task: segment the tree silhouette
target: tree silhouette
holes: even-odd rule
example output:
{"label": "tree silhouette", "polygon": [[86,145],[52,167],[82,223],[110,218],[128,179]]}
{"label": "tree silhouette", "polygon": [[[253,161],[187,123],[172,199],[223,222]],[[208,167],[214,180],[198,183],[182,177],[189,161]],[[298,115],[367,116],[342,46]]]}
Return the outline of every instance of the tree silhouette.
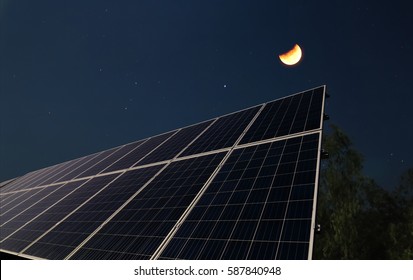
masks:
{"label": "tree silhouette", "polygon": [[413,168],[408,170],[401,178],[399,186],[391,192],[379,186],[372,180],[363,175],[363,159],[361,154],[353,148],[351,141],[347,135],[335,125],[331,125],[331,133],[325,136],[323,140],[323,148],[329,152],[329,158],[322,161],[318,198],[317,221],[321,226],[322,232],[315,237],[314,254],[314,259],[413,259]]}

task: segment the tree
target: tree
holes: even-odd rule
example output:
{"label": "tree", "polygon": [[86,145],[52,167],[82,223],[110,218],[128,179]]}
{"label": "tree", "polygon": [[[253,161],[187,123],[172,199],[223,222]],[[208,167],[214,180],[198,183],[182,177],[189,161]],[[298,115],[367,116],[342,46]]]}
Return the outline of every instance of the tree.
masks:
{"label": "tree", "polygon": [[400,209],[391,218],[388,229],[389,237],[389,245],[386,251],[390,259],[413,259],[413,167],[405,172],[401,178],[399,186],[396,189],[393,194],[394,199],[398,209]]}
{"label": "tree", "polygon": [[379,186],[372,180],[362,174],[362,164],[363,160],[361,154],[354,149],[350,140],[337,126],[331,125],[332,132],[323,139],[323,146],[329,153],[329,159],[322,162],[318,200],[317,222],[321,224],[322,233],[315,237],[314,259],[413,259],[413,168],[409,169],[401,178],[400,183],[392,192]]}
{"label": "tree", "polygon": [[331,125],[332,133],[323,139],[323,147],[329,152],[329,158],[323,162],[321,170],[320,182],[318,198],[318,222],[322,227],[322,234],[316,237],[315,250],[314,257],[322,259],[354,259],[357,248],[358,233],[356,228],[355,221],[361,209],[361,203],[359,191],[364,183],[362,172],[362,156],[353,148],[350,140],[337,126]]}

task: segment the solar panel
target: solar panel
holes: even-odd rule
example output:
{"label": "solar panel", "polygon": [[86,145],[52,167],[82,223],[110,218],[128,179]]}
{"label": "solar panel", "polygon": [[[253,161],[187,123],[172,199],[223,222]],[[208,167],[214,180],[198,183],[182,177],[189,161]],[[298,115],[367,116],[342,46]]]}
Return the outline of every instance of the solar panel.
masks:
{"label": "solar panel", "polygon": [[7,237],[1,241],[1,248],[4,249],[9,250],[15,247],[19,247],[20,248],[29,245],[44,235],[55,226],[59,224],[63,219],[89,199],[111,181],[119,175],[113,174],[105,176],[97,177],[87,181],[83,180],[72,182],[64,186],[76,190],[65,197],[46,211],[27,224],[22,228],[15,227],[14,230],[13,235]]}
{"label": "solar panel", "polygon": [[[237,149],[230,156],[198,202],[192,210],[161,255],[160,259],[277,259],[281,258],[306,259],[308,255],[308,248],[314,193],[314,184],[316,176],[319,134],[296,137],[274,142]],[[287,234],[292,222],[298,228],[299,236]],[[300,248],[288,251],[287,243]]]}
{"label": "solar panel", "polygon": [[128,144],[116,149],[111,149],[112,153],[108,153],[109,155],[104,158],[88,169],[85,172],[81,173],[81,177],[85,177],[92,176],[99,173],[118,160],[123,157],[127,154],[134,149],[138,147],[148,139],[146,139],[134,143]]}
{"label": "solar panel", "polygon": [[65,257],[74,249],[91,233],[97,228],[116,210],[145,184],[154,175],[159,171],[162,165],[158,165],[142,169],[134,170],[126,173],[110,184],[106,188],[96,195],[87,203],[62,221],[39,240],[24,252],[30,254],[43,258],[54,259],[61,259]]}
{"label": "solar panel", "polygon": [[194,140],[204,132],[204,130],[214,121],[207,121],[202,123],[182,129],[179,131],[165,143],[141,160],[138,164],[141,165],[147,164],[155,162],[159,162],[173,158]]}
{"label": "solar panel", "polygon": [[163,144],[169,138],[177,132],[173,131],[156,136],[149,139],[130,152],[113,164],[104,170],[104,172],[109,172],[117,170],[125,169],[131,167],[140,160],[159,146]]}
{"label": "solar panel", "polygon": [[45,169],[38,170],[27,174],[19,178],[11,183],[7,185],[3,188],[0,190],[3,192],[7,192],[16,191],[23,187],[27,185],[28,182],[32,182],[36,180],[42,176],[49,171],[49,168],[43,168]]}
{"label": "solar panel", "polygon": [[199,153],[206,152],[213,150],[217,150],[228,147],[232,146],[259,110],[261,106],[257,106],[252,108],[228,115],[220,118],[200,137],[189,147],[183,151],[182,156],[186,156]]}
{"label": "solar panel", "polygon": [[193,158],[188,160],[173,162],[161,173],[137,196],[84,245],[72,258],[77,259],[149,259],[179,218],[183,213],[221,161],[224,155],[223,153],[216,154]]}
{"label": "solar panel", "polygon": [[285,98],[274,101],[267,104],[251,128],[247,132],[241,142],[243,144],[282,136],[310,130],[320,128],[321,110],[324,92],[324,87],[320,87],[313,90],[308,91]]}
{"label": "solar panel", "polygon": [[183,128],[29,173],[1,187],[1,235],[0,250],[32,258],[52,259],[311,259],[314,229],[325,91],[325,86],[316,88]]}

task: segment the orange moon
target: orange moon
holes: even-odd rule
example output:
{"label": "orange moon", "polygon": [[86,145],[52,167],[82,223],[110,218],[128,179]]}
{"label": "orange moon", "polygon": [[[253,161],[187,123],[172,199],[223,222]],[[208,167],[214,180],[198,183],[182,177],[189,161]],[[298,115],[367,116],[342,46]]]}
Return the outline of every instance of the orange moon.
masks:
{"label": "orange moon", "polygon": [[295,44],[293,48],[287,52],[283,54],[279,55],[280,61],[287,65],[294,65],[299,62],[302,56],[302,51],[298,44]]}

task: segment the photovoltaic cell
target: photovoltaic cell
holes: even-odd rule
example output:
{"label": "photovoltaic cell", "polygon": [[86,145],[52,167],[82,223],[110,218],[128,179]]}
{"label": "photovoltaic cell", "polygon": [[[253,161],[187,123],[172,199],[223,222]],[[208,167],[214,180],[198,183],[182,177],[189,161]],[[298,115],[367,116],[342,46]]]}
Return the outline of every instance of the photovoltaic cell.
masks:
{"label": "photovoltaic cell", "polygon": [[102,171],[115,162],[127,154],[131,151],[138,147],[148,139],[144,139],[130,144],[125,145],[119,148],[117,148],[105,158],[98,162],[94,165],[81,174],[79,177],[86,177],[101,173]]}
{"label": "photovoltaic cell", "polygon": [[[68,195],[86,181],[78,181],[63,185],[59,187],[53,186],[45,188],[49,191],[49,194],[26,209],[2,226],[2,230],[1,234],[2,240],[2,248],[13,251],[18,252],[22,250],[44,232],[45,228],[41,228],[41,230],[33,232],[33,227],[36,223],[29,224],[25,229],[20,229],[29,223],[39,215]],[[32,227],[32,230],[27,229]]]}
{"label": "photovoltaic cell", "polygon": [[162,165],[158,165],[147,168],[139,169],[128,172],[124,174],[91,199],[88,203],[84,205],[63,221],[46,235],[29,248],[28,253],[36,251],[36,256],[52,259],[63,259],[85,239],[90,234],[99,226],[116,210],[134,194],[151,178],[161,169]]}
{"label": "photovoltaic cell", "polygon": [[17,196],[11,201],[8,203],[2,204],[0,207],[1,213],[0,215],[1,219],[1,223],[2,225],[5,221],[6,214],[10,211],[12,211],[14,208],[19,207],[20,204],[25,203],[25,201],[30,200],[32,196],[36,195],[37,193],[42,192],[43,188],[39,188],[35,189],[29,190],[25,192],[21,192],[21,195]]}
{"label": "photovoltaic cell", "polygon": [[61,182],[70,180],[76,177],[76,176],[84,171],[85,166],[88,166],[88,163],[98,156],[100,154],[94,154],[92,155],[86,156],[82,158],[74,165],[69,168],[71,169],[64,172],[64,173],[59,175],[58,178],[53,182]]}
{"label": "photovoltaic cell", "polygon": [[37,180],[42,176],[48,172],[49,172],[50,168],[51,167],[47,168],[44,168],[40,170],[33,172],[30,173],[21,177],[15,181],[1,189],[1,193],[2,192],[20,191],[23,188],[30,182]]}
{"label": "photovoltaic cell", "polygon": [[37,173],[41,171],[42,170],[37,171],[31,172],[20,177],[9,180],[2,182],[0,187],[2,192],[7,192],[13,190],[15,185],[16,186],[19,183],[34,177]]}
{"label": "photovoltaic cell", "polygon": [[33,180],[19,184],[19,186],[14,190],[22,190],[40,186],[45,185],[42,183],[53,177],[66,167],[72,163],[70,162],[66,162],[59,164],[46,168],[44,172],[43,172],[37,177]]}
{"label": "photovoltaic cell", "polygon": [[[12,236],[14,236],[25,230],[31,231],[33,236],[37,238],[46,233],[61,222],[68,215],[84,203],[109,183],[116,178],[120,174],[112,174],[94,178],[84,183],[84,181],[77,181],[72,183],[81,184],[79,188],[52,207],[25,226]],[[36,252],[36,248],[28,247],[33,256],[39,256]],[[44,250],[46,250],[47,246],[46,244]]]}
{"label": "photovoltaic cell", "polygon": [[148,154],[155,149],[176,132],[177,131],[172,131],[174,132],[169,132],[164,134],[153,137],[149,139],[141,145],[127,154],[112,165],[105,169],[104,172],[108,172],[125,169],[131,167],[140,160]]}
{"label": "photovoltaic cell", "polygon": [[20,192],[14,192],[3,194],[1,195],[0,200],[1,198],[0,208],[3,209],[2,207],[15,199],[19,196],[24,194],[27,191],[22,191]]}
{"label": "photovoltaic cell", "polygon": [[151,153],[140,161],[137,165],[142,165],[166,160],[171,159],[175,156],[180,152],[203,131],[212,123],[212,121],[208,121],[196,125],[185,128],[179,131],[158,148]]}
{"label": "photovoltaic cell", "polygon": [[324,89],[324,87],[320,87],[313,90],[306,91],[306,92],[282,99],[271,102],[266,105],[252,126],[248,131],[241,141],[241,144],[249,143],[272,138],[310,130],[320,128],[321,111]]}
{"label": "photovoltaic cell", "polygon": [[203,134],[191,145],[186,149],[182,152],[181,156],[186,156],[219,149],[228,147],[232,146],[257,113],[261,106],[257,106],[252,108],[228,115],[220,118]]}
{"label": "photovoltaic cell", "polygon": [[319,133],[235,150],[226,162],[172,239],[162,254],[160,259],[307,259],[313,205],[314,187],[317,165]]}
{"label": "photovoltaic cell", "polygon": [[184,161],[173,162],[145,188],[124,208],[95,235],[74,255],[71,259],[149,259],[179,218],[201,189],[223,158],[224,152],[211,155],[189,159]]}
{"label": "photovoltaic cell", "polygon": [[3,235],[7,233],[6,229],[5,224],[9,223],[10,221],[11,220],[34,205],[40,201],[50,193],[60,188],[61,186],[62,185],[58,185],[48,188],[42,188],[34,190],[29,193],[33,193],[32,195],[25,200],[11,208],[7,211],[2,212],[1,219],[1,229],[0,240],[5,237]]}
{"label": "photovoltaic cell", "polygon": [[60,178],[62,177],[67,173],[69,173],[81,165],[84,159],[85,158],[81,158],[79,159],[75,159],[70,161],[60,169],[56,172],[55,172],[54,176],[49,177],[47,180],[41,182],[40,185],[46,185],[51,184],[55,182]]}

